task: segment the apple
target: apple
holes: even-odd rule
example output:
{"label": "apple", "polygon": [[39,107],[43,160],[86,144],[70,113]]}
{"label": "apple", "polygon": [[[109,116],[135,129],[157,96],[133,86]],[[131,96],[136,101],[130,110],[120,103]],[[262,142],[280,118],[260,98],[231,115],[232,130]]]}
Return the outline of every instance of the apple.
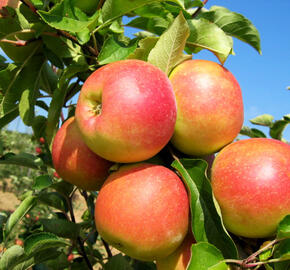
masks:
{"label": "apple", "polygon": [[80,9],[84,12],[90,15],[94,13],[97,10],[98,4],[99,1],[95,0],[73,0],[72,3],[72,4]]}
{"label": "apple", "polygon": [[186,270],[191,257],[191,245],[195,243],[195,239],[193,238],[192,234],[189,233],[184,240],[180,246],[171,254],[167,257],[156,261],[157,270]]}
{"label": "apple", "polygon": [[97,70],[89,76],[82,87],[77,104],[75,117],[81,132],[84,140],[90,149],[105,159],[122,163],[129,163],[143,161],[152,157],[160,151],[169,141],[173,133],[176,119],[176,103],[172,87],[169,80],[163,71],[149,63],[139,60],[122,60],[107,65]]}
{"label": "apple", "polygon": [[202,156],[212,154],[233,141],[238,134],[243,124],[243,104],[241,90],[239,85],[232,73],[222,66],[214,62],[205,60],[189,60],[183,62],[174,69],[169,77],[173,86],[177,104],[177,117],[174,134],[171,141],[178,150],[189,155]]}
{"label": "apple", "polygon": [[19,4],[19,0],[0,0],[0,10],[4,7],[8,6],[12,8],[17,8]]}
{"label": "apple", "polygon": [[83,189],[88,190],[97,190],[100,188],[108,174],[108,171],[112,163],[106,160],[105,160],[94,153],[87,147],[82,138],[74,117],[72,117],[66,121],[57,132],[54,138],[52,148],[52,157],[54,166],[57,173],[62,179]]}
{"label": "apple", "polygon": [[231,232],[240,236],[252,238],[262,238],[274,235],[278,224],[285,215],[290,214],[290,146],[278,140],[262,138],[254,138],[235,142],[225,147],[217,156],[214,161],[212,169],[212,187],[214,195],[220,206],[223,219],[226,228]]}
{"label": "apple", "polygon": [[134,258],[145,261],[151,261],[166,257],[177,249],[187,234],[189,219],[189,202],[187,192],[181,180],[174,172],[163,166],[143,163],[122,166],[119,170],[111,174],[105,182],[98,195],[95,206],[95,222],[97,230],[103,239],[117,249]]}

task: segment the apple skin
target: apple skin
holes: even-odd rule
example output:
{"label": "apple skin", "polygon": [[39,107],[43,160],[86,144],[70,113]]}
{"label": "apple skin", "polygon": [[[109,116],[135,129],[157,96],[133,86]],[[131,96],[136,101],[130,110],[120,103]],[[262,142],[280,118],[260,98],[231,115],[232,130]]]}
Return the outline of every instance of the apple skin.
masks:
{"label": "apple skin", "polygon": [[143,161],[152,157],[160,151],[168,142],[173,134],[176,117],[176,103],[172,87],[168,78],[161,70],[149,63],[139,60],[122,60],[107,65],[97,70],[91,74],[84,84],[81,90],[76,109],[76,119],[85,141],[91,150],[105,159],[122,163],[129,163]]}
{"label": "apple skin", "polygon": [[171,254],[167,257],[156,261],[156,264],[157,270],[186,270],[191,257],[191,246],[196,242],[193,236],[189,233],[185,238],[181,245]]}
{"label": "apple skin", "polygon": [[240,86],[232,74],[226,69],[220,65],[214,62],[205,60],[189,60],[183,62],[174,69],[169,77],[172,83],[177,103],[177,117],[175,129],[173,137],[171,141],[176,148],[185,154],[199,156],[208,155],[217,151],[234,140],[241,128],[243,123],[243,104]]}
{"label": "apple skin", "polygon": [[52,157],[54,166],[57,173],[62,179],[85,190],[98,190],[105,180],[108,175],[108,171],[112,163],[98,156],[89,149],[84,142],[81,136],[74,117],[70,117],[60,128],[54,138],[52,149]]}
{"label": "apple skin", "polygon": [[212,187],[214,195],[220,206],[225,227],[231,232],[240,236],[252,238],[262,238],[274,235],[278,224],[286,214],[290,214],[290,146],[285,143],[273,139],[259,138],[240,140],[225,147],[217,156],[214,161],[212,169]]}
{"label": "apple skin", "polygon": [[19,4],[19,0],[0,0],[0,10],[4,7],[8,6],[12,8],[17,8]]}
{"label": "apple skin", "polygon": [[97,230],[103,239],[116,248],[133,258],[145,261],[152,261],[157,259],[166,257],[177,249],[187,234],[189,219],[189,204],[187,192],[181,180],[174,172],[163,166],[144,163],[123,166],[116,172],[111,174],[102,187],[97,198],[95,208],[95,222]]}

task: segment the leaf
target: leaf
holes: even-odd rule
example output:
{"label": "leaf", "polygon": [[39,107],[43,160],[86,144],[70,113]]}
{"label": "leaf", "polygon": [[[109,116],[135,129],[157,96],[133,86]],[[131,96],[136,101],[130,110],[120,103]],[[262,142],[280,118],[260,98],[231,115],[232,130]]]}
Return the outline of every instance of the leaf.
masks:
{"label": "leaf", "polygon": [[68,210],[67,202],[66,202],[65,198],[58,193],[56,192],[43,192],[39,194],[37,198],[38,198],[39,202],[43,203],[49,206],[53,207],[62,211],[67,212]]}
{"label": "leaf", "polygon": [[192,245],[191,252],[191,258],[189,264],[187,268],[189,270],[210,270],[208,269],[215,270],[227,270],[228,268],[225,262],[222,262],[224,259],[222,254],[220,250],[218,250],[215,246],[210,244],[206,242],[201,242],[196,244]]}
{"label": "leaf", "polygon": [[279,223],[277,231],[277,237],[280,238],[289,237],[290,239],[290,215],[288,215],[284,217],[283,220]]}
{"label": "leaf", "polygon": [[[133,0],[135,1],[129,0],[106,0],[103,6],[102,11],[102,15],[104,23],[106,23],[126,14],[127,14],[143,6],[151,4],[155,2],[161,2],[165,0]],[[175,0],[171,1],[174,2],[182,6],[182,0]]]}
{"label": "leaf", "polygon": [[1,157],[0,160],[0,165],[3,164],[10,164],[27,167],[35,169],[40,169],[40,167],[43,163],[40,158],[30,154],[26,153],[20,153],[16,155],[12,153],[8,153]]}
{"label": "leaf", "polygon": [[64,219],[40,219],[39,221],[43,226],[45,231],[52,233],[60,237],[67,238],[75,239],[79,236],[80,230],[80,225],[77,224],[66,220]]}
{"label": "leaf", "polygon": [[145,61],[147,61],[148,56],[151,50],[153,49],[157,42],[159,38],[157,37],[147,37],[145,38],[140,40],[138,44],[139,47],[135,49],[135,51],[130,54],[127,58],[128,59],[137,59]]}
{"label": "leaf", "polygon": [[41,190],[47,188],[52,185],[53,182],[50,176],[48,175],[42,175],[40,176],[39,176],[34,179],[34,183],[32,187],[33,189],[37,190]]}
{"label": "leaf", "polygon": [[270,129],[270,136],[274,139],[282,140],[283,131],[284,131],[287,126],[290,122],[290,120],[287,116],[282,120],[278,120],[274,122]]}
{"label": "leaf", "polygon": [[207,20],[202,18],[200,19],[193,19],[187,21],[190,29],[190,35],[186,43],[188,48],[194,53],[196,53],[203,49],[206,49],[214,53],[217,57],[221,64],[224,64],[227,58],[232,52],[233,43],[231,38],[225,34],[223,30],[216,25]]}
{"label": "leaf", "polygon": [[22,219],[24,215],[28,212],[35,206],[36,202],[36,197],[34,196],[29,196],[25,198],[17,208],[10,216],[6,224],[4,233],[5,235],[5,239],[7,239],[12,230],[18,222]]}
{"label": "leaf", "polygon": [[250,128],[246,126],[243,126],[241,130],[240,129],[240,134],[243,135],[247,136],[251,138],[265,138],[267,137],[263,132],[259,130],[254,128]]}
{"label": "leaf", "polygon": [[279,243],[278,247],[276,247],[274,254],[274,258],[278,259],[278,257],[281,261],[284,260],[289,260],[290,262],[290,238],[284,240]]}
{"label": "leaf", "polygon": [[35,117],[32,126],[33,132],[36,138],[44,137],[45,133],[46,124],[47,122],[47,118],[39,115]]}
{"label": "leaf", "polygon": [[[274,249],[270,248],[263,251],[263,252],[259,254],[259,260],[261,261],[265,261],[267,260],[272,256],[273,250]],[[265,241],[260,247],[259,249],[261,249],[265,247],[266,245],[270,243],[270,241]]]}
{"label": "leaf", "polygon": [[137,40],[133,40],[127,45],[119,41],[116,35],[112,35],[114,36],[111,36],[105,41],[101,51],[98,57],[98,61],[100,65],[102,65],[121,60],[125,59],[133,52],[134,52],[137,47]]}
{"label": "leaf", "polygon": [[150,52],[148,58],[148,62],[158,67],[162,70],[168,75],[173,68],[180,63],[185,60],[191,58],[191,56],[183,54],[184,47],[187,39],[189,35],[189,29],[186,21],[181,12],[176,18],[168,30],[161,35],[155,46]]}
{"label": "leaf", "polygon": [[24,244],[24,249],[26,254],[29,255],[42,251],[46,249],[60,247],[65,246],[70,244],[66,242],[66,241],[62,239],[51,233],[43,232],[39,233],[36,233],[31,235],[25,239]]}
{"label": "leaf", "polygon": [[236,247],[233,241],[225,229],[220,215],[216,207],[212,192],[211,185],[206,176],[207,163],[203,160],[187,159],[176,159],[172,164],[173,168],[177,169],[187,187],[190,197],[190,205],[192,221],[191,224],[193,234],[197,242],[208,242],[216,246],[223,254],[224,258],[237,258],[238,255]]}
{"label": "leaf", "polygon": [[19,262],[19,261],[23,260],[24,256],[25,256],[24,251],[24,250],[21,246],[17,245],[14,245],[7,249],[1,257],[0,262],[0,270],[3,270],[14,269],[14,268]]}
{"label": "leaf", "polygon": [[67,182],[62,180],[62,181],[55,183],[50,187],[52,188],[59,192],[60,193],[65,196],[69,196],[73,190],[74,186],[71,184]]}
{"label": "leaf", "polygon": [[[0,129],[1,129],[7,125],[11,122],[20,115],[19,114],[18,106],[15,106],[15,108],[11,110],[11,111],[7,113],[2,117],[0,119]],[[1,98],[0,101],[1,103]]]}
{"label": "leaf", "polygon": [[130,264],[128,260],[126,260],[124,256],[121,254],[119,254],[109,258],[108,262],[104,265],[104,270],[133,270],[133,269]]}
{"label": "leaf", "polygon": [[273,125],[273,121],[274,117],[271,115],[267,114],[263,114],[263,115],[258,116],[250,120],[251,123],[254,124],[258,125],[271,127]]}
{"label": "leaf", "polygon": [[261,54],[260,38],[259,33],[255,26],[246,18],[242,15],[238,13],[233,12],[223,7],[217,6],[212,6],[209,11],[201,13],[201,17],[206,19],[214,23],[222,29],[226,34],[237,38],[246,43],[250,45],[255,49]]}
{"label": "leaf", "polygon": [[92,17],[88,18],[85,13],[84,13],[79,9],[74,7],[74,6],[70,0],[65,0],[56,4],[53,8],[48,11],[39,10],[38,13],[45,22],[52,27],[58,29],[75,33],[81,32],[87,28],[93,21],[97,19],[98,13],[95,13]]}

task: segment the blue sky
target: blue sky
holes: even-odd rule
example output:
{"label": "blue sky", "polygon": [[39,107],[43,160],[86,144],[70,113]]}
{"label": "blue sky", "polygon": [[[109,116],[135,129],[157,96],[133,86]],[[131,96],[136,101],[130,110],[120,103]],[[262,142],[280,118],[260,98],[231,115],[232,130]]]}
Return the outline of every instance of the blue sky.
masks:
{"label": "blue sky", "polygon": [[[235,56],[230,56],[224,66],[229,69],[234,75],[238,81],[242,90],[244,102],[245,116],[245,120],[244,124],[251,126],[248,120],[259,115],[267,113],[273,115],[276,120],[280,119],[285,115],[290,113],[290,91],[285,89],[290,85],[290,22],[289,18],[290,4],[289,0],[272,1],[258,0],[239,0],[209,0],[206,6],[208,8],[213,5],[218,5],[223,6],[231,10],[242,14],[250,20],[256,26],[260,33],[261,39],[262,55],[260,55],[250,46],[236,39],[234,41],[234,46]],[[196,59],[205,59],[217,61],[216,57],[211,53],[207,51],[203,51],[193,56]],[[10,125],[11,129],[17,129],[21,131],[26,131],[30,130],[22,124],[20,118]],[[285,138],[290,142],[290,125],[284,132]],[[267,129],[262,130],[267,131]]]}

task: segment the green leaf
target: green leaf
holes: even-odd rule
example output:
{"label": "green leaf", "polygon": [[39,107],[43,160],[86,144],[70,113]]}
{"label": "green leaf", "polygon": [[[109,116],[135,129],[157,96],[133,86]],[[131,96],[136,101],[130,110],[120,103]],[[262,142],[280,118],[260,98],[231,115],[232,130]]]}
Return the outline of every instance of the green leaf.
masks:
{"label": "green leaf", "polygon": [[283,220],[279,223],[277,231],[277,237],[280,238],[289,237],[290,239],[290,215],[288,215],[284,217]]}
{"label": "green leaf", "polygon": [[109,258],[108,262],[104,265],[104,270],[133,270],[129,262],[122,254],[119,254]]}
{"label": "green leaf", "polygon": [[258,116],[250,120],[251,123],[254,124],[258,125],[271,127],[273,125],[273,121],[274,117],[271,115],[267,114],[263,114],[263,115]]}
{"label": "green leaf", "polygon": [[254,128],[250,128],[246,126],[243,126],[241,130],[240,129],[240,134],[243,135],[247,136],[251,138],[265,138],[267,137],[263,132],[259,130]]}
{"label": "green leaf", "polygon": [[3,164],[10,164],[27,167],[35,169],[39,169],[40,167],[43,163],[40,158],[30,154],[26,153],[20,153],[16,155],[12,153],[8,153],[6,154],[0,158],[0,165]]}
{"label": "green leaf", "polygon": [[250,45],[255,49],[261,54],[260,38],[259,33],[255,26],[246,18],[242,15],[238,13],[233,12],[223,7],[217,6],[212,6],[209,11],[202,13],[201,17],[205,18],[211,22],[215,23],[218,26],[228,35],[235,37],[246,43]]}
{"label": "green leaf", "polygon": [[184,47],[187,39],[189,35],[189,30],[188,25],[181,12],[176,18],[168,30],[161,35],[155,46],[150,52],[148,57],[148,61],[158,67],[162,70],[168,75],[173,68],[184,60],[191,59],[191,56],[183,54]]}
{"label": "green leaf", "polygon": [[224,259],[222,254],[220,250],[218,250],[215,246],[210,244],[206,242],[201,242],[196,244],[192,245],[191,252],[191,258],[189,264],[187,268],[189,270],[225,270],[229,269],[226,263],[222,262]]}
{"label": "green leaf", "polygon": [[40,222],[43,226],[45,231],[52,233],[60,237],[67,238],[75,239],[79,236],[80,230],[80,225],[77,224],[63,219],[39,219]]}
{"label": "green leaf", "polygon": [[148,56],[150,52],[154,47],[156,44],[159,38],[157,37],[147,37],[145,38],[140,40],[138,44],[139,47],[135,49],[135,51],[128,56],[127,59],[138,59],[140,60],[147,61]]}
{"label": "green leaf", "polygon": [[55,183],[50,187],[54,189],[63,195],[66,196],[70,195],[73,190],[74,186],[71,184],[67,182],[62,180],[62,181]]}
{"label": "green leaf", "polygon": [[178,171],[187,187],[190,197],[190,203],[192,222],[191,220],[192,232],[197,242],[208,242],[214,245],[221,250],[225,258],[237,258],[238,256],[236,246],[224,227],[221,216],[216,207],[217,204],[214,200],[210,183],[206,176],[207,163],[203,160],[187,159],[180,159],[182,160],[176,159],[171,165]]}
{"label": "green leaf", "polygon": [[45,130],[47,122],[47,118],[43,116],[36,116],[34,119],[32,126],[33,132],[36,138],[44,137],[45,133]]}
{"label": "green leaf", "polygon": [[[263,251],[263,252],[259,254],[259,260],[261,261],[265,261],[267,260],[272,256],[273,250],[272,248],[269,248]],[[265,241],[260,247],[260,249],[264,248],[267,244],[269,244],[270,241]]]}
{"label": "green leaf", "polygon": [[111,36],[105,41],[101,51],[98,57],[98,61],[100,65],[102,65],[121,60],[125,59],[133,52],[134,52],[137,47],[137,40],[133,40],[127,45],[119,41],[117,35],[112,35],[114,36]]}
{"label": "green leaf", "polygon": [[52,94],[57,87],[57,84],[58,78],[56,74],[53,70],[51,66],[46,62],[43,67],[41,71],[41,78],[40,85],[42,90],[49,94]]}
{"label": "green leaf", "polygon": [[18,245],[14,245],[7,249],[3,255],[1,256],[0,263],[0,270],[3,270],[14,269],[14,268],[19,262],[19,261],[23,260],[23,259],[25,255],[24,253],[24,249],[20,246]]}
{"label": "green leaf", "polygon": [[[20,115],[19,114],[18,106],[15,106],[14,109],[13,109],[9,112],[4,115],[4,116],[0,118],[0,129],[1,129],[7,125],[11,122]],[[0,101],[1,103],[1,99],[0,97]]]}
{"label": "green leaf", "polygon": [[278,258],[282,261],[283,260],[289,260],[290,262],[290,238],[289,238],[280,242],[278,246],[275,250],[274,254],[274,258]]}
{"label": "green leaf", "polygon": [[43,192],[39,194],[37,198],[38,198],[39,202],[43,203],[49,206],[53,207],[62,211],[67,212],[68,210],[67,202],[66,202],[65,198],[58,193],[56,192]]}
{"label": "green leaf", "polygon": [[190,35],[187,41],[187,47],[194,53],[196,53],[203,49],[207,49],[215,54],[219,60],[223,65],[227,58],[232,52],[233,43],[231,38],[225,34],[223,30],[216,25],[207,20],[202,18],[200,19],[196,19],[188,20],[188,24],[190,29]]}
{"label": "green leaf", "polygon": [[42,175],[37,177],[36,177],[34,181],[34,183],[32,187],[33,189],[37,190],[41,190],[47,188],[52,185],[53,182],[50,176],[48,175]]}
{"label": "green leaf", "polygon": [[274,139],[282,140],[283,132],[287,126],[290,122],[290,120],[287,116],[282,120],[278,120],[274,122],[270,129],[270,136]]}
{"label": "green leaf", "polygon": [[12,230],[18,222],[22,219],[24,215],[28,212],[35,206],[36,202],[36,197],[34,196],[29,196],[25,198],[17,208],[10,216],[6,224],[4,234],[5,232],[5,239],[7,239]]}
{"label": "green leaf", "polygon": [[51,10],[47,11],[38,11],[38,13],[45,22],[52,27],[61,30],[72,32],[74,33],[81,32],[87,28],[93,21],[97,19],[98,13],[95,13],[92,17],[88,18],[85,13],[84,13],[79,9],[74,7],[71,0],[64,0],[54,6]]}
{"label": "green leaf", "polygon": [[69,243],[62,239],[51,233],[43,232],[39,233],[36,233],[31,235],[27,238],[25,239],[24,244],[24,249],[26,254],[29,255],[34,254],[37,252],[43,251],[43,250],[51,248],[55,248],[64,246],[69,245]]}

